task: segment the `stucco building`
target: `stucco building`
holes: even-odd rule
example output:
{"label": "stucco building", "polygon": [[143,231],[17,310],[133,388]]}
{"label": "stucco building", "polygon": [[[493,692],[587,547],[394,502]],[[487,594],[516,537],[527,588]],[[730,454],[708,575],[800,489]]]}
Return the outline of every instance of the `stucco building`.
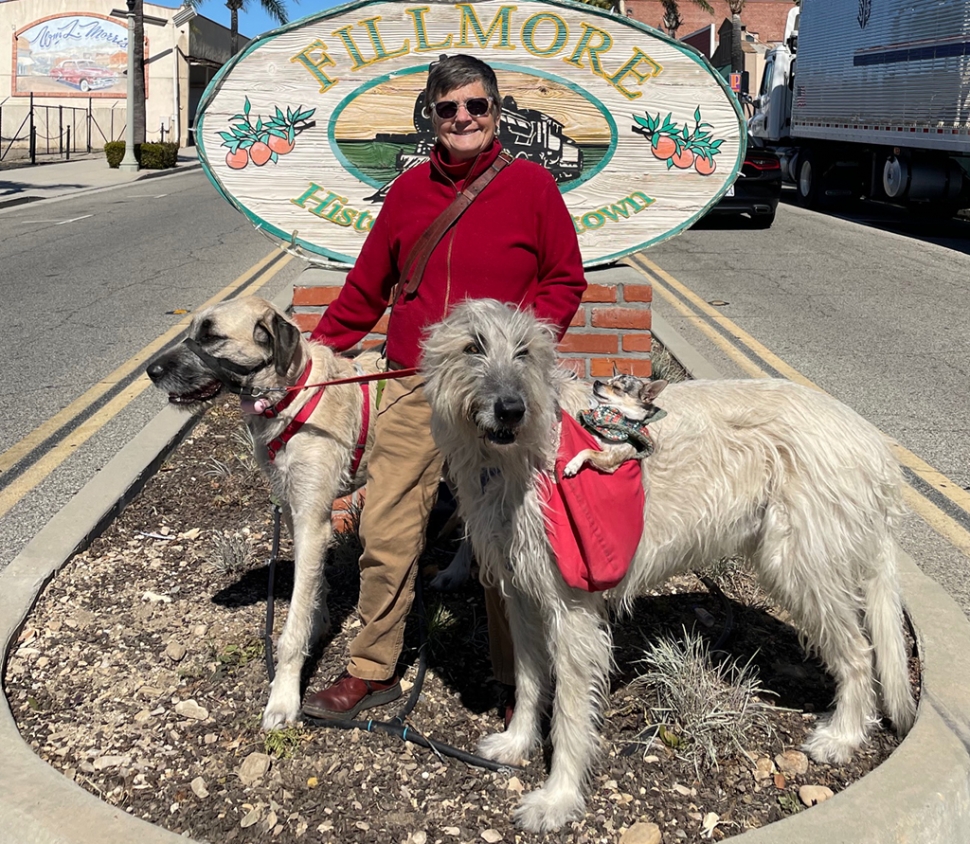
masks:
{"label": "stucco building", "polygon": [[[126,121],[127,21],[125,0],[0,0],[0,34],[0,65],[0,157],[15,153],[29,145],[29,126],[34,126],[39,153],[54,151],[65,145],[70,131],[72,149],[99,148],[108,140],[123,140]],[[230,30],[204,17],[183,15],[174,20],[179,8],[145,2],[144,7],[146,99],[146,140],[191,143],[191,127],[200,96],[217,70],[230,56]]]}

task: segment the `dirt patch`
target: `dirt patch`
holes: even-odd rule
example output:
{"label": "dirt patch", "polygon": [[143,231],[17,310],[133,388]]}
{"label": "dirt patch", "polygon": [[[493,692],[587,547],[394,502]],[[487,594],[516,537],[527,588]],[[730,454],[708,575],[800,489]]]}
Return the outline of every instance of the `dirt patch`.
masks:
{"label": "dirt patch", "polygon": [[[199,841],[433,842],[615,842],[637,821],[657,824],[665,842],[718,840],[805,810],[798,787],[817,784],[838,792],[882,762],[898,744],[890,730],[880,730],[848,766],[808,765],[804,773],[778,771],[788,761],[803,764],[797,753],[775,763],[777,755],[796,749],[833,697],[833,684],[816,661],[805,659],[795,632],[744,575],[728,567],[717,578],[725,594],[712,593],[695,577],[679,578],[615,623],[616,672],[603,731],[603,755],[595,769],[585,817],[549,837],[520,832],[509,820],[521,794],[540,785],[548,762],[548,747],[521,770],[487,771],[380,733],[301,727],[265,736],[258,727],[268,688],[262,638],[273,524],[267,489],[240,436],[238,411],[226,404],[211,411],[106,533],[66,565],[41,596],[9,660],[4,686],[23,737],[44,760],[107,803]],[[757,668],[772,732],[756,731],[721,758],[719,769],[699,772],[683,755],[691,742],[670,716],[661,724],[643,687],[635,682],[647,642],[695,629],[711,642],[721,639],[730,657]],[[490,681],[484,604],[480,587],[474,582],[445,596],[425,590],[427,625],[412,613],[402,662],[413,681],[421,640],[427,639],[428,672],[408,729],[470,752],[484,735],[502,728],[497,687]],[[347,533],[333,550],[328,571],[333,630],[313,653],[307,668],[308,687],[316,689],[341,672],[357,621],[356,537]],[[276,635],[281,629],[292,584],[289,544],[284,537],[276,581]],[[452,540],[432,542],[421,563],[425,583],[456,549]],[[401,702],[374,711],[374,718],[393,718]]]}

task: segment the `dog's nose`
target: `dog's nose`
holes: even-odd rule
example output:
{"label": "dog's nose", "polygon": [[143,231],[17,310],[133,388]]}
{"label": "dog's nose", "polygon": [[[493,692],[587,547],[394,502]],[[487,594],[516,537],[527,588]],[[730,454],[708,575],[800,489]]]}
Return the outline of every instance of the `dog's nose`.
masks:
{"label": "dog's nose", "polygon": [[165,372],[165,366],[160,362],[154,362],[149,364],[146,370],[148,376],[152,382],[156,382],[164,376]]}
{"label": "dog's nose", "polygon": [[510,426],[518,424],[522,419],[526,410],[524,401],[520,396],[514,395],[499,397],[496,401],[494,407],[494,413],[497,420],[503,425]]}

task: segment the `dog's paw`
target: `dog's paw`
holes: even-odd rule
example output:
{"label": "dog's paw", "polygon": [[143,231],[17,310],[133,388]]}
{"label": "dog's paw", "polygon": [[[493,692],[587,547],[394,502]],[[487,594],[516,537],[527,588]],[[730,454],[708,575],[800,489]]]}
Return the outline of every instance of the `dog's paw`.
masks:
{"label": "dog's paw", "polygon": [[448,566],[433,578],[430,585],[432,589],[439,591],[455,591],[463,586],[469,577],[471,568],[472,554],[470,542],[466,539],[460,546]]}
{"label": "dog's paw", "polygon": [[263,713],[262,722],[262,730],[269,731],[280,729],[289,724],[296,722],[299,718],[299,710],[296,714],[275,710],[267,706]]}
{"label": "dog's paw", "polygon": [[451,566],[441,571],[434,577],[430,583],[430,588],[436,591],[447,592],[457,591],[467,580],[466,573],[462,572],[454,573]]}
{"label": "dog's paw", "polygon": [[530,736],[520,737],[511,729],[509,731],[493,734],[486,737],[479,742],[477,749],[478,754],[483,757],[502,764],[516,765],[522,764],[531,752],[534,743]]}
{"label": "dog's paw", "polygon": [[828,764],[843,764],[849,761],[857,749],[865,742],[866,736],[862,734],[846,736],[838,732],[830,721],[823,724],[812,731],[802,746],[802,750],[810,756],[815,761]]}
{"label": "dog's paw", "polygon": [[527,830],[540,833],[552,832],[559,829],[568,822],[582,818],[584,812],[585,802],[581,794],[576,792],[551,789],[547,786],[525,795],[513,813],[514,822],[520,827]]}
{"label": "dog's paw", "polygon": [[282,689],[278,689],[275,684],[262,717],[262,729],[266,731],[282,728],[285,724],[299,722],[301,713],[299,694],[285,694]]}
{"label": "dog's paw", "polygon": [[575,477],[584,464],[585,458],[578,456],[570,460],[565,466],[563,470],[563,477]]}

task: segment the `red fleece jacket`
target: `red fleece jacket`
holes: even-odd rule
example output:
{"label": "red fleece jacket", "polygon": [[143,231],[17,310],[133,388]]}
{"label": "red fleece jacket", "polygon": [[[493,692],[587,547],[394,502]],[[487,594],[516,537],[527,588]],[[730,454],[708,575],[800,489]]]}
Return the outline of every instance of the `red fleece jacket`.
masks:
{"label": "red fleece jacket", "polygon": [[[389,360],[406,367],[418,365],[421,341],[428,326],[441,320],[455,305],[468,298],[493,298],[533,309],[536,315],[558,327],[561,338],[577,309],[586,286],[575,228],[553,178],[543,167],[525,160],[516,160],[497,175],[444,236],[432,254],[419,287],[413,296],[402,296],[395,305],[388,329],[386,354]],[[497,141],[472,164],[464,179],[457,175],[468,167],[448,166],[434,149],[430,161],[403,173],[392,186],[340,294],[327,309],[310,337],[342,352],[354,346],[373,328],[385,311],[400,268],[416,241],[458,194],[466,180],[475,180],[496,158],[502,146]]]}

